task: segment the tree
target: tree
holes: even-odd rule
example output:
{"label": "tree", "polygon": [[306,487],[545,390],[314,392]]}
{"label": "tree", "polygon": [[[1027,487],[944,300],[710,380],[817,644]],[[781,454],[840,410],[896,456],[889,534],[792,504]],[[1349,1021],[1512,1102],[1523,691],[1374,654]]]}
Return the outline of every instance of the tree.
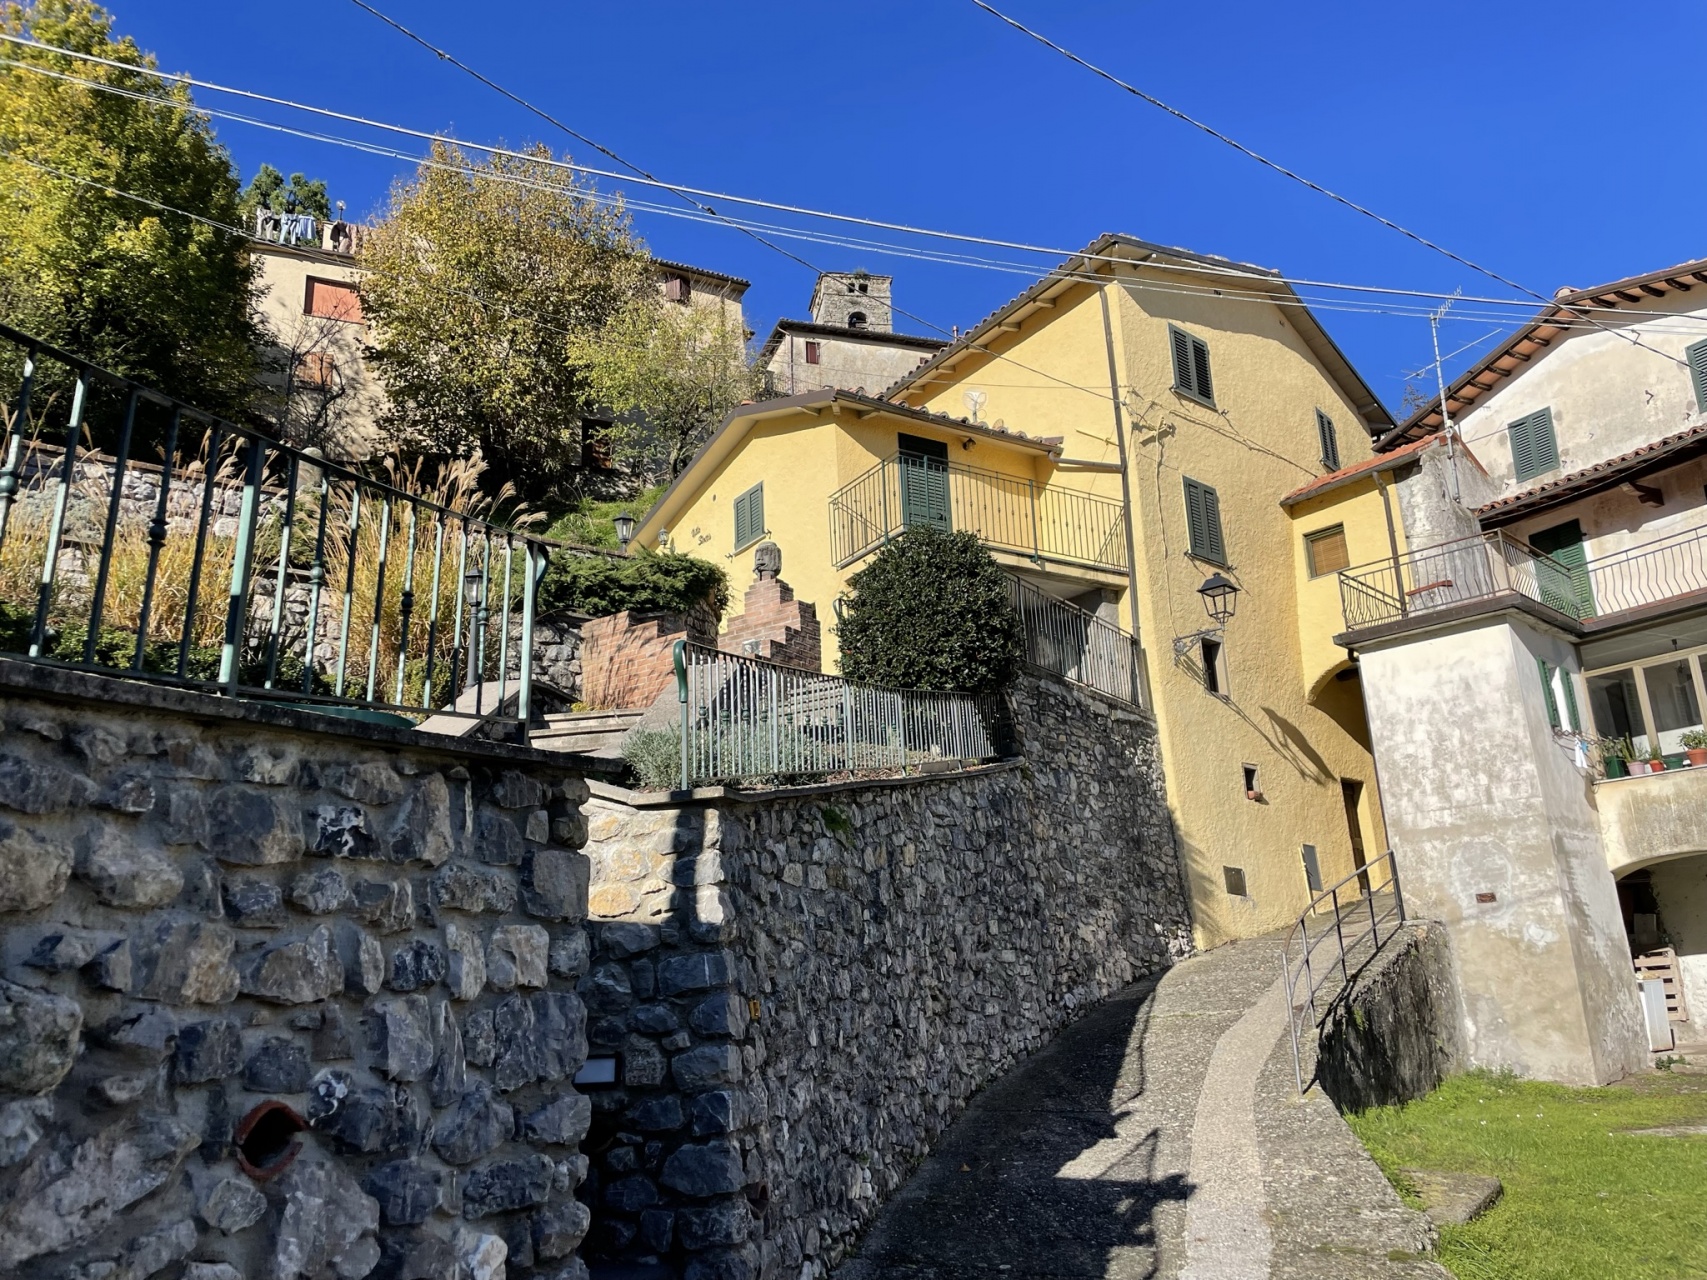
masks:
{"label": "tree", "polygon": [[301,172],[292,173],[288,180],[272,165],[264,163],[241,194],[239,208],[244,228],[249,229],[258,210],[264,207],[276,213],[291,212],[303,214],[322,220],[329,220],[332,216],[332,207],[324,180],[310,180]]}
{"label": "tree", "polygon": [[543,145],[522,158],[499,156],[478,164],[442,141],[413,178],[394,187],[388,216],[365,237],[361,254],[364,309],[374,328],[373,364],[391,399],[385,426],[400,449],[428,455],[464,455],[478,446],[497,480],[512,482],[531,500],[562,496],[576,460],[581,416],[588,404],[587,343],[652,287],[649,266],[624,210],[552,163]]}
{"label": "tree", "polygon": [[972,532],[947,532],[931,526],[913,526],[882,548],[868,565],[848,579],[853,594],[844,601],[837,630],[843,675],[852,680],[892,688],[960,691],[984,694],[998,691],[1011,680],[1023,655],[1020,627],[1006,575]]}
{"label": "tree", "polygon": [[[240,416],[249,404],[255,369],[254,275],[241,237],[196,219],[232,226],[238,219],[236,174],[205,118],[195,113],[187,89],[149,74],[155,63],[128,38],[114,39],[110,15],[90,0],[35,0],[0,4],[0,31],[127,63],[120,69],[19,45],[8,46],[7,59],[23,66],[0,66],[0,273],[0,317],[21,330],[212,411]],[[59,79],[27,68],[38,68],[141,95],[146,102]]]}
{"label": "tree", "polygon": [[612,432],[617,461],[645,483],[677,477],[722,418],[735,406],[758,396],[763,376],[749,361],[742,326],[720,303],[684,305],[666,300],[654,289],[642,295],[581,349],[594,399],[618,415]]}

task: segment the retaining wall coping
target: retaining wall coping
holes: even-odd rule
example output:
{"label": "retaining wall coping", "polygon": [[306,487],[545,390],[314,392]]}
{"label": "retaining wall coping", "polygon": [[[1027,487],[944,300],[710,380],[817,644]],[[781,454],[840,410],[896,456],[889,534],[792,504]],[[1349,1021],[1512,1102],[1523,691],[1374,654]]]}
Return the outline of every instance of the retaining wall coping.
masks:
{"label": "retaining wall coping", "polygon": [[311,711],[249,698],[231,698],[191,689],[99,674],[72,668],[0,655],[0,690],[34,695],[56,701],[130,707],[210,721],[249,723],[315,735],[470,759],[555,766],[572,772],[615,775],[621,772],[622,762],[584,754],[550,751],[484,739],[437,734]]}
{"label": "retaining wall coping", "polygon": [[910,787],[922,784],[959,782],[966,779],[1013,771],[1026,766],[1024,759],[1012,759],[950,771],[870,779],[861,779],[752,790],[743,790],[721,786],[669,791],[634,791],[593,778],[587,780],[591,795],[618,802],[635,809],[674,808],[686,805],[721,803],[765,804],[784,799],[841,793],[850,791]]}

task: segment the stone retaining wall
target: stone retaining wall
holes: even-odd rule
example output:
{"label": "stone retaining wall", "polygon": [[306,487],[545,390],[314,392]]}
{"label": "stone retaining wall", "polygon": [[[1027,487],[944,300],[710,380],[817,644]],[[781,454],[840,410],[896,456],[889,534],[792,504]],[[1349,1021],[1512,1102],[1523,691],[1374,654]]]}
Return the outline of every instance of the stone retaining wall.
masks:
{"label": "stone retaining wall", "polygon": [[623,1274],[709,1280],[823,1276],[972,1094],[1093,1004],[1189,951],[1189,921],[1152,723],[1056,680],[1024,677],[1012,700],[1021,760],[962,774],[666,804],[629,804],[606,788],[588,804],[594,961],[582,984],[592,1053],[618,1055],[618,1085],[592,1094],[594,1169],[582,1191],[595,1220],[584,1251],[592,1267],[622,1262]]}
{"label": "stone retaining wall", "polygon": [[586,1055],[584,1010],[573,985],[587,964],[584,783],[566,757],[442,739],[0,660],[0,1275],[63,1280],[346,1280],[585,1276],[575,1252],[589,1216],[574,1194],[588,1163],[579,1151],[591,1108],[571,1083]]}

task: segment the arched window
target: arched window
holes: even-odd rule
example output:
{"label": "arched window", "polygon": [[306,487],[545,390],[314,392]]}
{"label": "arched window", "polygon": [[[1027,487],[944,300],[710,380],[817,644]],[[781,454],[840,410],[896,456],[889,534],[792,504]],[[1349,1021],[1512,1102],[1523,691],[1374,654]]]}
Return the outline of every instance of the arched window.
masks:
{"label": "arched window", "polygon": [[852,329],[860,329],[866,327],[868,320],[866,313],[860,311],[850,312],[847,321],[848,327]]}

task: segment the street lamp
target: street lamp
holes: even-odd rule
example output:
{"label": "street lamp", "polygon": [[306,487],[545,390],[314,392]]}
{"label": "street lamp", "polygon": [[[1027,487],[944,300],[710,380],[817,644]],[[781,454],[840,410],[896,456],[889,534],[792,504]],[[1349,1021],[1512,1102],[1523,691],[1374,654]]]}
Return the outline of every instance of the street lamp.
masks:
{"label": "street lamp", "polygon": [[469,624],[466,687],[473,687],[477,678],[477,646],[485,625],[485,610],[479,607],[485,575],[483,571],[477,568],[465,572],[463,579],[464,599],[468,608]]}
{"label": "street lamp", "polygon": [[1217,571],[1197,589],[1212,620],[1221,625],[1234,616],[1236,605],[1235,598],[1239,590],[1237,586]]}
{"label": "street lamp", "polygon": [[633,537],[637,522],[633,516],[625,512],[614,516],[613,521],[620,549],[625,551]]}

